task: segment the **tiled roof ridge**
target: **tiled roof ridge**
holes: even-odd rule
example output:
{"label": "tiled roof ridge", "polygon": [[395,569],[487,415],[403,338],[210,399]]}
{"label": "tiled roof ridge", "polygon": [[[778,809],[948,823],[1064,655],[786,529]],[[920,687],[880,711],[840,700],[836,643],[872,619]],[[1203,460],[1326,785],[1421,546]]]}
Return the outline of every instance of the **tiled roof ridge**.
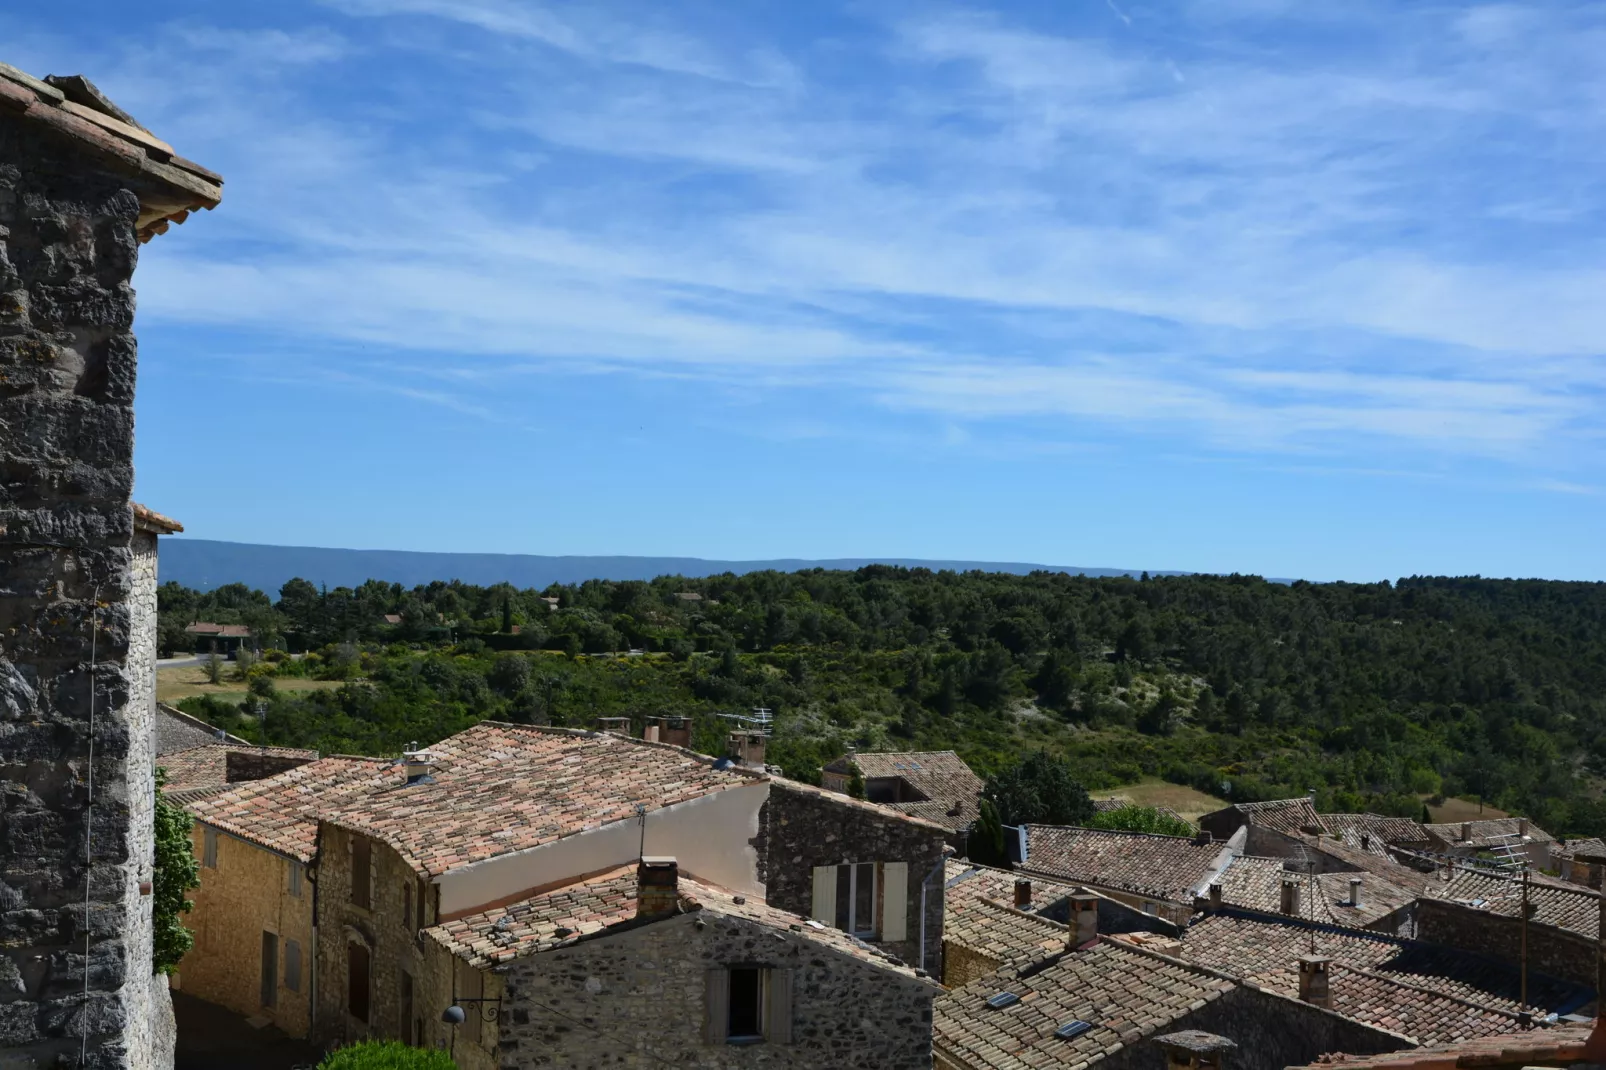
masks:
{"label": "tiled roof ridge", "polygon": [[1332,956],[1328,956],[1336,966],[1346,971],[1358,974],[1379,982],[1454,1002],[1483,1012],[1509,1018],[1514,1024],[1520,1022],[1521,1018],[1517,1013],[1473,1000],[1444,990],[1405,980],[1395,976],[1353,964]]}
{"label": "tiled roof ridge", "polygon": [[[157,702],[157,708],[159,713],[178,720],[189,726],[214,734],[222,730],[199,718],[189,714],[167,703]],[[225,732],[223,742],[231,742],[249,745],[249,741]]]}
{"label": "tiled roof ridge", "polygon": [[[1547,893],[1559,893],[1576,895],[1586,899],[1600,899],[1603,893],[1599,890],[1565,881],[1529,881],[1530,889],[1541,889]],[[1452,864],[1459,875],[1470,875],[1497,882],[1502,882],[1520,886],[1522,878],[1467,865]],[[1440,881],[1445,890],[1456,881],[1453,876],[1449,881]]]}
{"label": "tiled roof ridge", "polygon": [[[691,758],[711,769],[720,759],[676,744],[639,738],[622,733],[579,728],[522,724],[485,719],[456,735],[465,735],[482,726],[486,726],[534,734],[565,736],[573,738],[617,740],[634,745],[662,750]],[[738,774],[752,780],[761,781],[772,779],[769,774],[757,770],[749,769],[733,763],[724,771]]]}
{"label": "tiled roof ridge", "polygon": [[135,529],[156,534],[170,534],[184,532],[183,524],[136,502],[132,504]]}
{"label": "tiled roof ridge", "polygon": [[1034,923],[1039,923],[1057,932],[1067,933],[1071,931],[1070,926],[1047,917],[1027,911],[1023,911],[1017,908],[1011,903],[981,895],[978,900],[982,903],[1002,911],[1015,918],[1026,919]]}
{"label": "tiled roof ridge", "polygon": [[1327,1053],[1308,1065],[1312,1067],[1396,1068],[1403,1070],[1449,1070],[1464,1066],[1565,1065],[1598,1061],[1590,1057],[1586,1046],[1594,1028],[1592,1024],[1582,1023],[1532,1031],[1432,1044],[1415,1049],[1364,1056],[1355,1056],[1340,1052]]}
{"label": "tiled roof ridge", "polygon": [[[1108,946],[1124,952],[1156,959],[1201,975],[1238,984],[1247,983],[1246,979],[1223,970],[1190,960],[1179,958],[1151,948],[1101,935],[1098,939],[1098,946]],[[1067,952],[1073,954],[1078,952]]]}
{"label": "tiled roof ridge", "polygon": [[211,209],[221,202],[223,177],[177,154],[171,146],[136,124],[82,76],[49,76],[42,80],[0,62],[0,112],[25,119],[71,140],[78,149],[94,156],[100,164],[118,172],[137,175],[148,183],[139,193],[141,209],[137,223],[138,240],[143,242],[167,230],[172,223],[181,223],[197,208]]}
{"label": "tiled roof ridge", "polygon": [[1206,922],[1212,918],[1221,916],[1238,917],[1251,921],[1268,921],[1347,936],[1361,937],[1381,943],[1388,943],[1403,946],[1417,941],[1365,928],[1345,925],[1335,921],[1323,921],[1235,905],[1225,905],[1220,909],[1205,915],[1195,917],[1188,927]]}
{"label": "tiled roof ridge", "polygon": [[1213,840],[1208,843],[1200,844],[1195,842],[1195,836],[1177,836],[1159,833],[1113,829],[1102,829],[1093,827],[1076,825],[1054,825],[1043,823],[1026,823],[1027,830],[1034,829],[1072,830],[1119,838],[1142,837],[1153,839],[1171,841],[1205,847],[1225,848],[1227,842]]}
{"label": "tiled roof ridge", "polygon": [[1310,804],[1314,807],[1308,794],[1280,799],[1233,803],[1233,807],[1243,810],[1254,810],[1289,805]]}

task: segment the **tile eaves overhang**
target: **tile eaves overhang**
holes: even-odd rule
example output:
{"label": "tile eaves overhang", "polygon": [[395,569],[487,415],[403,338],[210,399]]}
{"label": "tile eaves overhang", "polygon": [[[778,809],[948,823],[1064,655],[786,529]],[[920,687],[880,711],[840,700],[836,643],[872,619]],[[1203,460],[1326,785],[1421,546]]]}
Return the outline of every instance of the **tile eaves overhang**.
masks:
{"label": "tile eaves overhang", "polygon": [[141,243],[167,230],[171,224],[184,222],[190,212],[221,203],[223,177],[177,154],[173,147],[141,127],[82,76],[48,76],[42,80],[0,62],[0,115],[20,119],[58,136],[108,170],[128,177],[141,206],[136,228]]}

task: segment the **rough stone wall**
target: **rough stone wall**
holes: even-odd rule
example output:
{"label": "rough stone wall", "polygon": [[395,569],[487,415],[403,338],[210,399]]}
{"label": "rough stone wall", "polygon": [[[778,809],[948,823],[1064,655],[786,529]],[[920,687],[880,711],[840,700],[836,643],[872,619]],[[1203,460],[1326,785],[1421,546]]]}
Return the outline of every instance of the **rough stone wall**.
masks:
{"label": "rough stone wall", "polygon": [[[931,1066],[932,984],[894,975],[885,969],[823,948],[800,934],[784,933],[746,920],[699,912],[518,960],[506,969],[501,1045],[503,1070],[540,1067],[570,1070],[669,1063],[718,1070],[736,1067],[809,1070],[922,1070]],[[750,965],[794,970],[793,1043],[711,1044],[704,1037],[707,970],[724,965]]]}
{"label": "rough stone wall", "polygon": [[[316,867],[318,936],[317,965],[317,998],[312,1037],[321,1044],[346,1043],[365,1037],[409,1039],[402,1012],[403,974],[413,977],[414,1017],[423,1019],[426,1044],[451,1037],[439,1020],[450,996],[450,978],[436,978],[431,971],[440,967],[426,962],[426,941],[414,927],[403,925],[405,888],[416,893],[418,874],[392,848],[377,840],[370,840],[370,908],[351,902],[353,843],[358,834],[324,823],[320,828]],[[370,950],[370,1020],[364,1024],[348,1011],[348,944],[355,941]],[[428,885],[428,924],[438,921],[435,886]],[[447,1002],[440,1002],[442,986]]]}
{"label": "rough stone wall", "polygon": [[765,882],[767,900],[772,906],[808,917],[812,911],[813,867],[846,863],[902,861],[908,863],[907,940],[880,946],[912,966],[921,966],[921,884],[936,868],[925,899],[925,968],[933,977],[942,977],[943,881],[940,868],[947,833],[848,800],[790,786],[784,780],[775,780],[760,815],[760,836],[754,841],[759,853],[760,879]]}
{"label": "rough stone wall", "polygon": [[987,955],[975,949],[950,941],[945,941],[943,947],[943,984],[952,990],[995,971],[1004,965],[1004,960]]}
{"label": "rough stone wall", "polygon": [[[128,1030],[150,1001],[149,899],[138,894],[139,873],[149,873],[150,840],[138,831],[152,770],[136,737],[151,725],[131,678],[131,505],[135,352],[131,279],[137,258],[137,197],[117,178],[89,171],[61,143],[17,120],[0,118],[0,441],[0,800],[0,1044],[15,1065],[76,1065],[85,1033],[89,1067],[150,1066],[150,1041]],[[91,681],[90,622],[97,600],[100,606]],[[89,944],[88,999],[84,994],[86,938]],[[93,799],[88,790],[93,740]]]}
{"label": "rough stone wall", "polygon": [[[1423,899],[1418,902],[1416,914],[1416,938],[1498,958],[1514,965],[1521,960],[1521,922],[1517,917],[1494,913],[1443,900]],[[1529,969],[1593,988],[1596,982],[1597,949],[1593,941],[1569,931],[1530,922],[1528,929],[1528,959]]]}
{"label": "rough stone wall", "polygon": [[[299,897],[290,895],[292,860],[219,831],[217,835],[216,867],[200,867],[200,886],[192,895],[195,907],[182,921],[195,937],[194,947],[183,958],[175,983],[182,991],[248,1016],[264,1016],[290,1036],[305,1037],[309,1032],[314,955],[313,887],[303,874]],[[261,986],[264,930],[279,935],[277,987],[274,1007],[263,1007]],[[294,940],[301,951],[300,991],[289,988],[286,966],[287,942]],[[196,858],[203,860],[204,826],[197,822],[191,833]]]}

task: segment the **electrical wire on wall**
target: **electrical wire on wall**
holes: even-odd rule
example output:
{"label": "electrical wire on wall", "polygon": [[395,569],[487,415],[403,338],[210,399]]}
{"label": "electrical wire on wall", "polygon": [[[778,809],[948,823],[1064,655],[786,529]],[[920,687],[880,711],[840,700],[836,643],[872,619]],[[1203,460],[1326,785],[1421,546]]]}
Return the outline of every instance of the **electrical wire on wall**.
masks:
{"label": "electrical wire on wall", "polygon": [[89,682],[90,689],[85,836],[86,841],[85,856],[86,868],[83,924],[84,928],[84,978],[81,1017],[82,1032],[80,1066],[87,1062],[87,1043],[89,1034],[90,946],[91,933],[90,916],[91,901],[94,786],[94,753],[96,722],[97,669],[99,598],[98,583],[92,593],[91,611],[89,619],[91,635]]}

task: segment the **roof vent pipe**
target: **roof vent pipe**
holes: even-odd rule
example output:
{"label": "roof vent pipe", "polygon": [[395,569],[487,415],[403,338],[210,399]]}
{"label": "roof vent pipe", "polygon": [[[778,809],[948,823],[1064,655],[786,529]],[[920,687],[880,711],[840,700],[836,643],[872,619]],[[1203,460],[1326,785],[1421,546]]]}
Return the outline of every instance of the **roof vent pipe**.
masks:
{"label": "roof vent pipe", "polygon": [[1349,905],[1352,907],[1358,907],[1362,906],[1362,878],[1358,877],[1353,877],[1349,879]]}

